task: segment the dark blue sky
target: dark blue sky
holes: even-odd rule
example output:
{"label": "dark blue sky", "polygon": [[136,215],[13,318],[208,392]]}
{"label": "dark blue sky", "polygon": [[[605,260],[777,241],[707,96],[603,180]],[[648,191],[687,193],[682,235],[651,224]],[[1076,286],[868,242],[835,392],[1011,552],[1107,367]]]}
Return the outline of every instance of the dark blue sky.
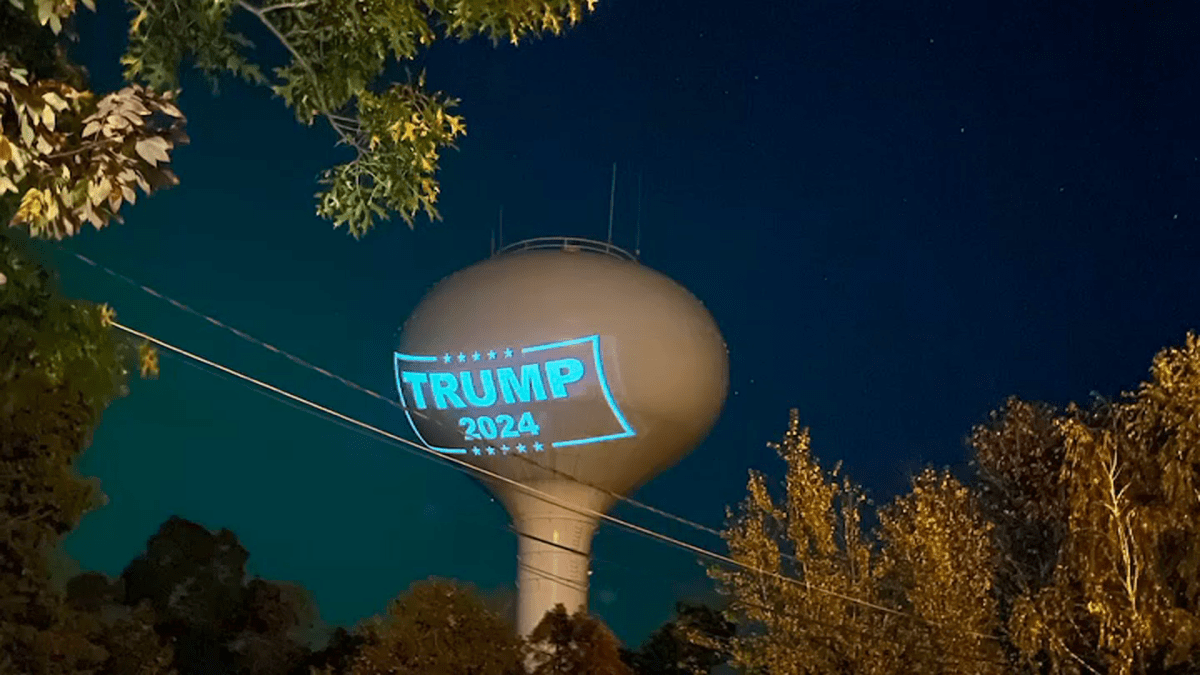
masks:
{"label": "dark blue sky", "polygon": [[[904,489],[908,475],[926,464],[965,467],[964,436],[1009,394],[1061,403],[1134,387],[1156,351],[1200,327],[1200,51],[1194,48],[1200,13],[1195,2],[710,2],[601,0],[597,12],[569,34],[519,47],[442,43],[421,59],[432,86],[462,98],[469,136],[442,163],[444,222],[411,230],[396,221],[358,242],[313,216],[316,173],[347,158],[324,127],[302,128],[269,93],[226,80],[218,97],[189,75],[181,101],[193,143],[175,154],[181,185],[128,209],[127,222],[65,244],[177,299],[381,393],[394,396],[391,353],[398,326],[432,283],[488,255],[490,231],[503,205],[506,240],[550,234],[605,236],[611,162],[618,162],[617,242],[632,245],[637,173],[644,174],[642,261],[686,285],[710,308],[726,335],[732,358],[731,396],[716,430],[700,449],[637,494],[645,502],[715,527],[743,495],[747,468],[781,469],[765,442],[779,438],[793,405],[813,431],[816,454],[830,466],[838,460],[882,502]],[[112,503],[86,518],[67,546],[84,567],[117,574],[171,513],[236,532],[250,552],[253,573],[306,585],[327,620],[345,625],[379,611],[412,581],[434,574],[471,581],[488,590],[512,583],[516,546],[502,510],[463,475],[272,400],[236,382],[165,357],[160,381],[139,383],[107,412],[82,468],[102,478]],[[113,304],[127,324],[397,432],[409,432],[395,409],[326,380],[58,254],[68,292]],[[675,599],[705,596],[710,586],[693,556],[605,527],[596,538],[591,606],[624,640],[635,644],[669,615]],[[116,3],[101,3],[100,15],[83,19],[80,53],[99,88],[116,87],[126,16]],[[627,507],[616,513],[710,547],[721,543]]]}

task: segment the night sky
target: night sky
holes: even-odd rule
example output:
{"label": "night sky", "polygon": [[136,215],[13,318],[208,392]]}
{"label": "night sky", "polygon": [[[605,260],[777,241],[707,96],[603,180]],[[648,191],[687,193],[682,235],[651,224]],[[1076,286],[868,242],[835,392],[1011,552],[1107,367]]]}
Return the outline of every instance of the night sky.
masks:
{"label": "night sky", "polygon": [[[1136,387],[1156,351],[1200,327],[1200,2],[946,2],[601,0],[596,12],[568,34],[520,46],[445,42],[421,58],[430,86],[461,98],[469,135],[441,164],[443,222],[410,229],[397,219],[358,242],[313,215],[317,172],[350,158],[321,123],[306,129],[268,92],[225,79],[217,96],[194,73],[187,76],[181,101],[192,143],[174,153],[181,185],[125,209],[127,222],[66,241],[65,246],[238,328],[385,395],[395,396],[391,356],[398,329],[421,296],[442,277],[486,257],[501,206],[505,241],[543,235],[606,236],[611,164],[618,163],[615,242],[634,246],[638,173],[643,176],[641,260],[685,285],[707,305],[724,331],[731,355],[731,394],[714,433],[696,452],[637,493],[644,502],[716,528],[744,492],[747,468],[780,473],[782,465],[765,443],[781,436],[792,406],[812,428],[815,452],[827,466],[838,461],[882,503],[893,498],[922,465],[950,466],[968,476],[965,436],[1009,395],[1063,404]],[[470,581],[487,590],[512,585],[517,545],[501,508],[460,472],[315,416],[166,354],[160,380],[132,383],[132,394],[109,408],[82,463],[83,473],[100,476],[111,503],[85,518],[66,546],[83,568],[117,574],[170,514],[233,530],[250,552],[252,573],[311,589],[325,621],[346,626],[380,610],[413,581],[435,575]],[[411,434],[398,410],[314,374],[45,246],[71,295],[112,303],[124,323],[398,433]],[[633,645],[671,614],[675,600],[706,598],[712,589],[694,555],[604,526],[596,538],[591,608]],[[79,54],[99,91],[116,88],[128,14],[120,4],[101,1],[99,16],[83,12]],[[714,548],[720,540],[623,505],[616,514]],[[250,30],[269,61],[281,55],[268,37]]]}

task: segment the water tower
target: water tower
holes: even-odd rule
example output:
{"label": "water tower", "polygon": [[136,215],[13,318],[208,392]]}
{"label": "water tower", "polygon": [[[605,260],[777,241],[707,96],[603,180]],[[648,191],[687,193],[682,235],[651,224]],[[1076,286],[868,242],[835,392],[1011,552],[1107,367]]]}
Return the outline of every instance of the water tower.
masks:
{"label": "water tower", "polygon": [[[577,506],[599,512],[682,458],[706,437],[719,415],[728,387],[728,351],[717,326],[701,302],[681,286],[613,245],[582,239],[540,238],[509,245],[488,259],[449,276],[428,292],[404,325],[394,360],[399,395],[415,433],[426,446],[458,457]],[[485,479],[485,485],[507,508],[519,536],[517,628],[527,636],[550,608],[562,602],[570,613],[587,606],[590,544],[599,519],[561,507],[510,484]]]}

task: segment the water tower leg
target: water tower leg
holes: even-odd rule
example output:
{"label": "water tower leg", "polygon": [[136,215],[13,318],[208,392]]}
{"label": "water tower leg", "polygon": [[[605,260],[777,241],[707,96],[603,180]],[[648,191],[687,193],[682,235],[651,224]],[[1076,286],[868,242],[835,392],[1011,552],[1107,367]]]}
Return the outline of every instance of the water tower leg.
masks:
{"label": "water tower leg", "polygon": [[513,519],[519,533],[518,556],[518,596],[517,627],[520,635],[528,636],[543,618],[545,613],[561,603],[569,614],[587,608],[588,578],[591,541],[597,525],[596,517],[579,514],[543,501],[537,513],[523,514]]}

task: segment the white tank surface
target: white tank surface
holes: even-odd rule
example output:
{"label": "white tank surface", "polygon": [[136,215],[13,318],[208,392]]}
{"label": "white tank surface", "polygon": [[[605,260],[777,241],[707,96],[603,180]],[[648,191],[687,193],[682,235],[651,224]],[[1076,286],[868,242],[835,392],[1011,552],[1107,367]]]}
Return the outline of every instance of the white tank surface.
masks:
{"label": "white tank surface", "polygon": [[[728,351],[717,325],[702,303],[683,287],[610,244],[570,238],[545,238],[520,242],[439,282],[423,299],[405,323],[394,359],[399,395],[416,435],[430,448],[453,455],[578,507],[600,512],[689,453],[706,437],[719,416],[729,385]],[[519,534],[517,629],[526,636],[555,604],[563,603],[569,612],[587,607],[588,557],[598,518],[564,508],[510,484],[484,479],[484,483],[506,507]]]}

